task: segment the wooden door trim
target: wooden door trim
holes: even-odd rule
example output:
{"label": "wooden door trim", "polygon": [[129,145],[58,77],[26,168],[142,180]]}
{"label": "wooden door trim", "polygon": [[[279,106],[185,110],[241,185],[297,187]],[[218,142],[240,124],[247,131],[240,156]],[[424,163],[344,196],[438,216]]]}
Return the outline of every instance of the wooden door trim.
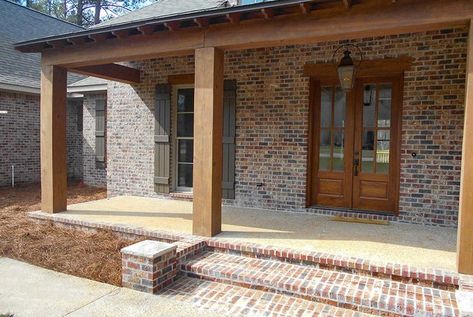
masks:
{"label": "wooden door trim", "polygon": [[314,197],[313,193],[314,175],[313,167],[316,166],[313,161],[314,153],[314,145],[313,143],[314,139],[315,123],[316,121],[314,117],[315,109],[315,96],[314,98],[315,91],[314,86],[318,85],[318,81],[311,77],[309,83],[309,101],[308,124],[308,144],[307,167],[306,194],[306,208],[312,207],[312,202]]}
{"label": "wooden door trim", "polygon": [[395,181],[395,187],[394,185],[395,195],[395,205],[394,212],[397,217],[399,214],[400,188],[400,182],[401,164],[401,160],[402,134],[402,127],[404,91],[404,73],[399,76],[397,81],[398,87],[399,92],[397,97],[400,99],[397,102],[398,107],[397,111],[397,115],[395,119],[397,120],[396,124],[394,125],[396,129],[396,141],[397,143],[395,156],[397,159],[397,164],[395,164],[393,173]]}
{"label": "wooden door trim", "polygon": [[[414,60],[414,58],[407,56],[402,56],[397,58],[369,60],[363,60],[358,68],[356,72],[356,78],[375,77],[382,77],[396,75],[403,75],[404,72],[410,68]],[[338,78],[337,65],[332,63],[320,64],[308,63],[304,65],[304,75],[310,76],[312,78],[320,80]]]}

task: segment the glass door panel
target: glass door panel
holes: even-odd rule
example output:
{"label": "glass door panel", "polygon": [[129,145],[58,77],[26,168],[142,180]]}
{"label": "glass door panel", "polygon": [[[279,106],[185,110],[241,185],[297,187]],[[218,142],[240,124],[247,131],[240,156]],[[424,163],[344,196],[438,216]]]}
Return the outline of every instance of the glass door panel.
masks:
{"label": "glass door panel", "polygon": [[340,87],[328,86],[321,87],[321,99],[320,103],[321,107],[320,114],[320,132],[319,155],[319,170],[330,171],[344,171],[344,136],[346,104],[346,94]]}
{"label": "glass door panel", "polygon": [[367,173],[388,174],[389,172],[390,141],[392,85],[391,83],[372,83],[363,85],[363,100],[362,121],[363,123],[361,149],[361,171]]}

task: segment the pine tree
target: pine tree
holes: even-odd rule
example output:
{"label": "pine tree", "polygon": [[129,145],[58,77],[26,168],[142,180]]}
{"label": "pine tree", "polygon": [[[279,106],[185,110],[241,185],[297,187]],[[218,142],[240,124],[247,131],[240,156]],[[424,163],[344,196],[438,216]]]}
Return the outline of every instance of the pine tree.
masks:
{"label": "pine tree", "polygon": [[12,0],[18,3],[25,6],[53,16],[82,26],[90,26],[126,13],[144,6],[150,4],[150,0]]}

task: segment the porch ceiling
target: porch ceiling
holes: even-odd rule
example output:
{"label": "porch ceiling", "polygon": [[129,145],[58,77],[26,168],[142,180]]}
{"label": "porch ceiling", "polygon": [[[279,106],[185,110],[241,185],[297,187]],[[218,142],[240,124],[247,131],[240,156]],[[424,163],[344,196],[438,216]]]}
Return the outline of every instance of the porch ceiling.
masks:
{"label": "porch ceiling", "polygon": [[473,16],[473,2],[469,0],[446,1],[442,0],[400,0],[395,2],[389,1],[362,0],[355,2],[336,0],[283,0],[268,2],[256,5],[240,6],[135,22],[111,27],[100,28],[53,37],[18,43],[15,48],[24,52],[42,52],[44,64],[63,66],[69,68],[170,55],[192,54],[196,48],[207,47],[217,47],[228,50],[285,45],[331,40],[346,39],[424,30],[445,26],[466,25]]}

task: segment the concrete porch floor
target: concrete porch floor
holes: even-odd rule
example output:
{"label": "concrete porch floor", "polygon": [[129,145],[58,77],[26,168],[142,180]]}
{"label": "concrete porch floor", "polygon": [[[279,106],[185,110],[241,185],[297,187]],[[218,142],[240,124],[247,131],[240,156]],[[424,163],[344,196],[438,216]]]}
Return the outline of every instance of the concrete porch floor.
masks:
{"label": "concrete porch floor", "polygon": [[[435,268],[456,271],[456,229],[393,223],[385,225],[362,224],[331,221],[329,217],[305,213],[295,213],[231,207],[224,207],[222,233],[216,237],[226,239],[299,249],[316,251],[368,259],[380,263],[389,262],[407,264],[421,268]],[[122,196],[109,199],[88,202],[68,206],[68,211],[59,215],[75,219],[136,226],[151,230],[161,230],[192,234],[192,203],[187,201],[167,200],[151,198]]]}

